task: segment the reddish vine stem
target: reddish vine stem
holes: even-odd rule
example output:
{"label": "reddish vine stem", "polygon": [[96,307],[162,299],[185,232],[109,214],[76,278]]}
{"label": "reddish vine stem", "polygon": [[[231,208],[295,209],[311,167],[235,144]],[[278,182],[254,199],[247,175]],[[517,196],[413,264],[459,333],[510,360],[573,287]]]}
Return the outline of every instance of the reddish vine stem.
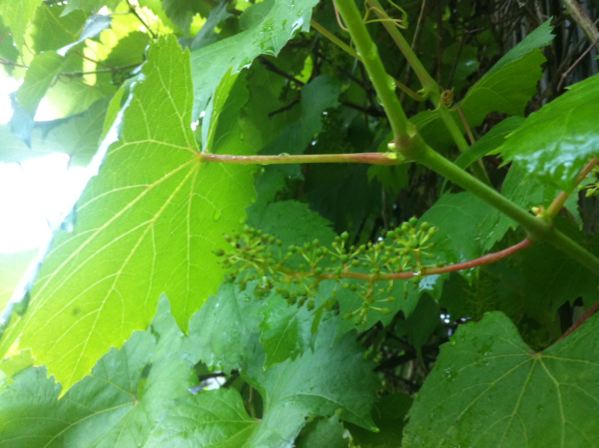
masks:
{"label": "reddish vine stem", "polygon": [[354,272],[343,272],[339,275],[333,274],[321,274],[320,279],[336,279],[341,278],[371,281],[377,281],[409,279],[416,277],[444,274],[473,268],[494,263],[514,254],[530,246],[533,242],[527,238],[518,243],[500,251],[489,253],[478,258],[463,262],[440,267],[434,267],[424,268],[419,272],[415,272],[411,271],[382,274],[370,274]]}
{"label": "reddish vine stem", "polygon": [[206,152],[197,153],[200,159],[209,162],[217,162],[230,164],[249,165],[271,165],[294,164],[335,163],[370,164],[375,165],[397,165],[400,161],[398,154],[390,152],[342,153],[338,154],[303,154],[295,155],[283,153],[276,155],[245,155],[215,154]]}

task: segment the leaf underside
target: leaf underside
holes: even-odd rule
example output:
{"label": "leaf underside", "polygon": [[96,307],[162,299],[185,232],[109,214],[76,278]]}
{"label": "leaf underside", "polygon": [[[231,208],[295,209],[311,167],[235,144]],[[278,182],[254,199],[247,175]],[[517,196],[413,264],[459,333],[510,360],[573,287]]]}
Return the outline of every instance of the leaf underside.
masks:
{"label": "leaf underside", "polygon": [[119,128],[118,138],[108,149],[98,176],[92,179],[76,206],[73,231],[61,231],[56,235],[31,291],[31,304],[21,323],[14,329],[19,335],[19,348],[31,350],[37,363],[44,364],[66,389],[89,372],[96,361],[113,346],[120,346],[134,330],[146,328],[154,314],[159,296],[164,293],[170,298],[174,315],[181,327],[186,328],[189,317],[220,284],[223,273],[213,252],[223,245],[223,235],[241,228],[246,210],[253,198],[253,177],[251,168],[204,164],[199,158],[191,126],[191,113],[193,98],[188,57],[172,37],[160,41],[151,48],[142,74],[116,123]]}

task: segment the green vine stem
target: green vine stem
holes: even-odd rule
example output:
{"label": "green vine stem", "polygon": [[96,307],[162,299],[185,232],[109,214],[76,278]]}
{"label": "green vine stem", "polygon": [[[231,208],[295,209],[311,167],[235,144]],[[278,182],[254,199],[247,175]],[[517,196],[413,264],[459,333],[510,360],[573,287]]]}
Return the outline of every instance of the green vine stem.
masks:
{"label": "green vine stem", "polygon": [[424,165],[468,191],[476,195],[520,224],[527,230],[531,239],[544,239],[585,266],[599,276],[599,259],[562,233],[545,220],[532,215],[497,192],[493,189],[454,164],[430,148],[417,133],[414,129],[410,128],[402,106],[387,82],[388,78],[376,47],[363,22],[354,0],[336,0],[335,3],[360,54],[364,55],[363,62],[380,98],[395,135],[398,149],[409,160],[413,160]]}
{"label": "green vine stem", "polygon": [[346,163],[357,164],[388,165],[395,165],[404,161],[401,155],[395,152],[348,153],[332,154],[304,154],[294,155],[283,153],[276,155],[241,155],[217,154],[206,152],[202,152],[197,154],[201,160],[212,162],[243,165],[275,165],[298,164]]}
{"label": "green vine stem", "polygon": [[547,241],[585,266],[599,276],[599,259],[564,234],[554,228],[552,224],[544,219],[532,215],[522,208],[512,202],[490,187],[469,174],[427,146],[416,155],[415,160],[419,162],[461,187],[479,197],[517,222],[529,233],[531,240],[542,239]]}
{"label": "green vine stem", "polygon": [[441,89],[437,83],[428,72],[407,41],[391,20],[378,0],[368,0],[367,2],[375,13],[381,20],[383,25],[394,42],[405,58],[417,77],[425,92],[436,106],[440,104]]}
{"label": "green vine stem", "polygon": [[377,47],[370,36],[359,12],[353,0],[335,0],[335,4],[347,26],[352,39],[357,49],[358,54],[368,73],[389,120],[395,140],[402,146],[409,146],[411,140],[416,134],[416,129],[409,121],[398,98],[395,94],[395,84],[393,80],[387,73],[379,56]]}
{"label": "green vine stem", "polygon": [[[378,0],[366,0],[371,8],[379,17],[388,33],[409,64],[421,84],[426,96],[429,97],[433,105],[438,109],[440,117],[459,150],[463,153],[470,147],[462,132],[455,118],[450,112],[447,105],[443,103],[442,96],[442,89],[432,76],[428,72],[404,36],[389,18],[384,9]],[[484,165],[480,161],[472,167],[474,174],[482,180],[490,184]]]}

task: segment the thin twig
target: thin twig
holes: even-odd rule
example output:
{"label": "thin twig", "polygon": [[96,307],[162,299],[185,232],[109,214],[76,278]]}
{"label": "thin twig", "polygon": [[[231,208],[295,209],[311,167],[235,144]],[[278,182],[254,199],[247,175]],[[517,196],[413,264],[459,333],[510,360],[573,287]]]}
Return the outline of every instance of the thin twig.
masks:
{"label": "thin twig", "polygon": [[554,219],[563,207],[568,198],[571,194],[576,188],[585,178],[593,169],[599,162],[599,157],[593,157],[581,170],[578,175],[576,179],[574,185],[570,191],[564,191],[560,192],[552,202],[545,212],[544,216],[550,219]]}
{"label": "thin twig", "polygon": [[116,67],[105,68],[101,68],[94,70],[86,71],[64,72],[59,74],[58,77],[77,77],[87,75],[107,73],[115,73],[121,71],[130,69],[139,66],[141,62],[140,63],[130,64],[122,66]]}
{"label": "thin twig", "polygon": [[4,58],[0,58],[0,65],[2,65],[16,67],[28,69],[29,67],[26,65],[21,64],[8,60]]}
{"label": "thin twig", "polygon": [[[359,54],[352,48],[340,39],[338,38],[331,32],[314,20],[312,20],[311,25],[314,29],[350,56],[356,59],[360,60]],[[404,83],[394,78],[395,85],[403,92],[416,101],[424,101],[424,97],[409,87]]]}
{"label": "thin twig", "polygon": [[135,15],[135,16],[139,21],[146,29],[152,37],[154,39],[158,38],[156,34],[149,26],[137,11],[136,7],[131,3],[131,0],[127,0],[127,3],[129,7],[130,12]]}
{"label": "thin twig", "polygon": [[590,45],[588,47],[573,63],[565,72],[561,75],[560,80],[557,86],[557,91],[560,91],[567,77],[570,73],[584,58],[594,47],[599,41],[599,36],[596,42],[594,42]]}
{"label": "thin twig", "polygon": [[385,115],[383,110],[372,107],[363,106],[346,100],[343,100],[339,103],[345,106],[359,111],[371,116],[376,117],[384,117]]}
{"label": "thin twig", "polygon": [[300,99],[299,98],[294,100],[288,104],[279,108],[268,113],[268,117],[271,118],[276,115],[287,111],[293,108],[300,103]]}
{"label": "thin twig", "polygon": [[476,140],[473,133],[471,128],[465,115],[462,108],[458,105],[457,104],[456,108],[462,124],[463,125],[470,142],[470,146],[474,144]]}
{"label": "thin twig", "polygon": [[304,86],[305,84],[304,82],[296,78],[292,75],[286,72],[278,67],[273,63],[264,57],[260,56],[258,59],[268,70],[283,77],[296,84],[300,86]]}
{"label": "thin twig", "polygon": [[359,60],[359,57],[355,50],[321,25],[316,20],[312,19],[311,21],[311,25],[317,32],[351,56]]}

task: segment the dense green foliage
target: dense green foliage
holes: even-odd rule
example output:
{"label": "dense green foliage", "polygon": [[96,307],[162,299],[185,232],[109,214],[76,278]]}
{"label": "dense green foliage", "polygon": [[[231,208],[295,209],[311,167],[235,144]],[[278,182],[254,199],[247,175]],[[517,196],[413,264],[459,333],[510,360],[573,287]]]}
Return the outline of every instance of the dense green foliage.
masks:
{"label": "dense green foliage", "polygon": [[[6,74],[23,81],[13,96],[14,118],[0,128],[0,162],[17,162],[53,152],[69,153],[72,163],[95,171],[63,226],[57,229],[23,299],[8,306],[0,335],[0,447],[394,447],[599,446],[595,431],[599,424],[599,319],[581,312],[598,301],[599,273],[595,168],[599,151],[599,77],[593,55],[567,41],[579,26],[562,12],[515,2],[394,2],[315,1],[120,0],[0,1],[0,61]],[[26,256],[0,261],[0,305],[4,305],[26,263]],[[43,104],[52,104],[52,117],[35,117]]]}

